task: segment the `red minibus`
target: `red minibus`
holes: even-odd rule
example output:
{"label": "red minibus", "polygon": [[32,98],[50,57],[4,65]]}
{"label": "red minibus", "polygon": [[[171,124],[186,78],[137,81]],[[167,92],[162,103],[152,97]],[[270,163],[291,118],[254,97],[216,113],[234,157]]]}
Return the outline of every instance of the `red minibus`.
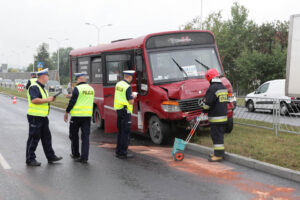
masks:
{"label": "red minibus", "polygon": [[[132,90],[138,92],[138,97],[135,101],[132,117],[132,131],[150,135],[152,141],[156,144],[161,144],[168,141],[177,131],[189,129],[197,116],[201,115],[201,109],[200,104],[209,86],[209,82],[204,77],[206,71],[210,68],[215,68],[219,71],[223,84],[227,87],[229,94],[229,98],[232,99],[232,87],[225,75],[216,44],[214,36],[210,31],[171,31],[151,34],[133,39],[127,39],[114,41],[108,44],[74,50],[70,52],[70,76],[76,72],[86,72],[88,83],[95,89],[95,95],[93,121],[107,133],[117,132],[117,117],[116,112],[113,107],[115,84],[123,78],[122,71],[131,69],[136,71],[132,84]],[[231,132],[233,125],[233,102],[228,102],[228,123],[226,129],[227,132]],[[200,125],[203,126],[209,126],[208,120]]]}

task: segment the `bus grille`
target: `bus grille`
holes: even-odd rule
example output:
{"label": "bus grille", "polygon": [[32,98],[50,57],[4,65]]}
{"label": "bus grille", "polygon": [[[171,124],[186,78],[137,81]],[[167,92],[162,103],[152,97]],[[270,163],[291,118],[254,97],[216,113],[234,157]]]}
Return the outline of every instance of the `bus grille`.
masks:
{"label": "bus grille", "polygon": [[202,100],[204,98],[196,98],[194,99],[180,100],[178,101],[180,108],[182,112],[187,112],[201,109],[201,108],[198,103],[200,99]]}

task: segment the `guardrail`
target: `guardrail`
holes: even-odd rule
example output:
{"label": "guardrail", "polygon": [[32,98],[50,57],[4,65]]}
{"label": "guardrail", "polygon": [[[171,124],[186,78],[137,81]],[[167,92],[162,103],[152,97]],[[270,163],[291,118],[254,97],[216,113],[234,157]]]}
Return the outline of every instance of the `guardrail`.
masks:
{"label": "guardrail", "polygon": [[245,97],[238,97],[237,100],[237,106],[234,112],[234,121],[239,124],[244,125],[252,126],[274,130],[275,134],[277,135],[279,131],[300,134],[300,100],[296,99],[284,98],[280,99],[270,98],[261,98],[257,97],[253,98]]}

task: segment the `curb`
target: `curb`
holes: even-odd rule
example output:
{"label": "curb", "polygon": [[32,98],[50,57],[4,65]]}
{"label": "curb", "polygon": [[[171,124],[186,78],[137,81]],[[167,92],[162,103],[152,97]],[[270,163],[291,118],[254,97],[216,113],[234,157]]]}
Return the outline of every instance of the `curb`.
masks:
{"label": "curb", "polygon": [[[300,172],[295,170],[290,169],[278,166],[264,162],[249,158],[245,157],[235,154],[226,152],[225,155],[225,160],[230,162],[233,163],[253,169],[261,171],[270,174],[300,183]],[[187,149],[190,150],[203,154],[208,156],[211,153],[213,153],[213,149],[208,147],[191,143],[187,145]]]}

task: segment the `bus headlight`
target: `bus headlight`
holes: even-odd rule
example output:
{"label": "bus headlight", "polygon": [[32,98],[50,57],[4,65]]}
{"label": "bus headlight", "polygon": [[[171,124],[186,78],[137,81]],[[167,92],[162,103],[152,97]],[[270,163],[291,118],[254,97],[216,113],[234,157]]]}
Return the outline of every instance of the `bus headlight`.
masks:
{"label": "bus headlight", "polygon": [[163,101],[162,104],[162,109],[166,112],[179,112],[181,111],[179,105],[177,101]]}

